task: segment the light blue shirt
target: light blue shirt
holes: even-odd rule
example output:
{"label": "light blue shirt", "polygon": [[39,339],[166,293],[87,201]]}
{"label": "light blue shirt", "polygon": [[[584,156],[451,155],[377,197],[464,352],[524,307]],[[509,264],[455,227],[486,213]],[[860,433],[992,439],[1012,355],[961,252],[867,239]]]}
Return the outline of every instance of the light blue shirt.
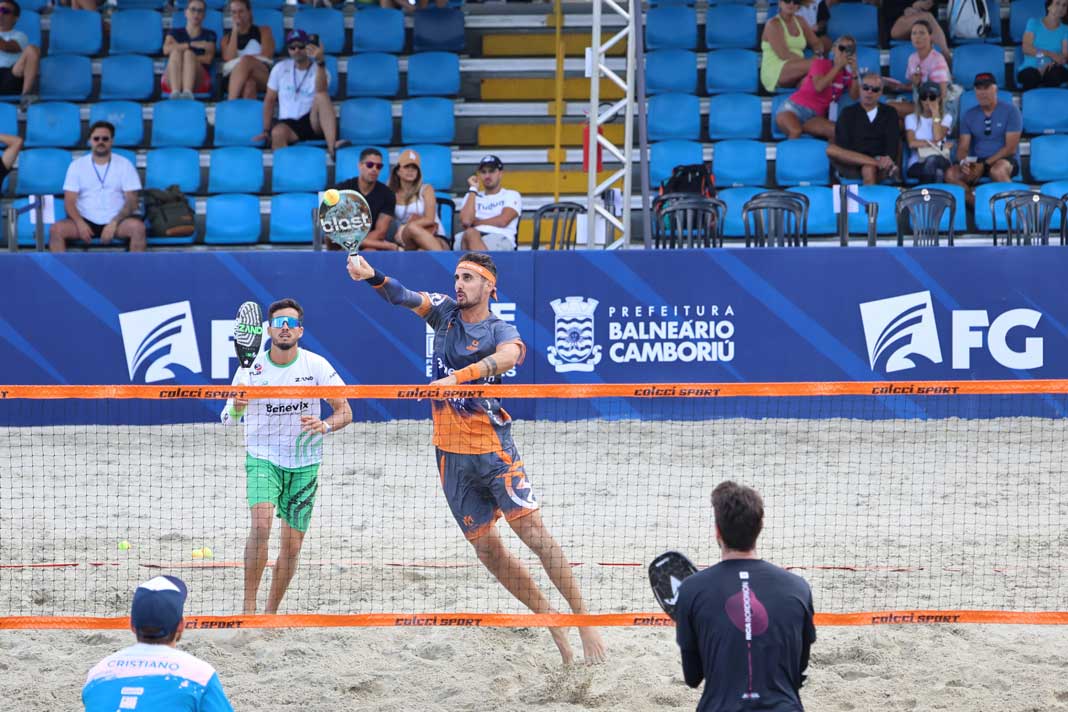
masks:
{"label": "light blue shirt", "polygon": [[153,645],[138,643],[108,656],[90,670],[82,695],[86,712],[113,712],[130,710],[134,712],[234,712],[224,693],[218,675],[211,665],[189,654],[167,645]]}
{"label": "light blue shirt", "polygon": [[[1044,24],[1042,18],[1030,18],[1027,23],[1025,33],[1029,32],[1033,34],[1033,45],[1036,50],[1060,53],[1063,47],[1063,42],[1068,36],[1068,26],[1061,24],[1054,30],[1049,30]],[[1035,56],[1023,55],[1023,60],[1017,71],[1027,68],[1039,68],[1039,62]],[[1049,64],[1050,60],[1047,56],[1041,64]]]}
{"label": "light blue shirt", "polygon": [[17,41],[20,47],[20,52],[0,52],[0,68],[12,68],[17,62],[21,53],[29,43],[28,36],[21,31],[13,29],[6,32],[0,32],[0,39],[7,41]]}

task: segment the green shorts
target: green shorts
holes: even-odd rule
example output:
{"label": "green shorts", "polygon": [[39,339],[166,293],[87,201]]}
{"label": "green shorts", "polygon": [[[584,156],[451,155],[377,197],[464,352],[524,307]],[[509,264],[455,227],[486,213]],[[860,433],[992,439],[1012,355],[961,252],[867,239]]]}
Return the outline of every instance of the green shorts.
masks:
{"label": "green shorts", "polygon": [[290,469],[282,468],[267,460],[255,458],[246,453],[247,496],[250,507],[265,502],[274,505],[276,516],[285,520],[290,527],[301,532],[306,532],[310,523],[317,487],[319,464]]}

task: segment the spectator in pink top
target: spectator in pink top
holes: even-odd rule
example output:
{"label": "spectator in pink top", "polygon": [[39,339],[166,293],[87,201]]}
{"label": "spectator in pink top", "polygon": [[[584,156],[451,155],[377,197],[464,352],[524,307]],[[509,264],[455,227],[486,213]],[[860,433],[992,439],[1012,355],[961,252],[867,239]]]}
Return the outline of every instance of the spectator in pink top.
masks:
{"label": "spectator in pink top", "polygon": [[[947,101],[947,90],[952,78],[948,64],[944,56],[934,47],[930,24],[924,20],[917,20],[911,30],[911,40],[915,50],[909,57],[906,70],[905,86],[911,85],[914,95],[923,83],[932,82],[940,86],[943,103]],[[916,106],[911,101],[894,102],[900,117],[904,117],[914,112]]]}
{"label": "spectator in pink top", "polygon": [[843,35],[834,44],[833,59],[814,58],[808,71],[799,88],[779,108],[775,116],[777,127],[791,139],[797,138],[806,133],[828,141],[834,140],[835,124],[829,117],[830,105],[834,103],[847,91],[854,100],[859,97],[859,86],[855,80],[859,73],[856,57],[856,41],[851,35]]}

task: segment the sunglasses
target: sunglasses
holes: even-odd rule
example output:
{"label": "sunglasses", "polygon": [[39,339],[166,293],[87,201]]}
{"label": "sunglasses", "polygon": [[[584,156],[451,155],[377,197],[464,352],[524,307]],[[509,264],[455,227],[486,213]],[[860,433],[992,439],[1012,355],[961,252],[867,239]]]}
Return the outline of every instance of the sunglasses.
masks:
{"label": "sunglasses", "polygon": [[295,50],[304,50],[306,47],[306,45],[302,43],[292,43],[288,46],[288,50],[292,51]]}
{"label": "sunglasses", "polygon": [[928,93],[921,96],[921,100],[926,101],[931,101],[940,99],[941,97],[940,93]]}
{"label": "sunglasses", "polygon": [[984,135],[990,136],[992,132],[992,117],[984,117]]}
{"label": "sunglasses", "polygon": [[874,86],[866,84],[862,84],[862,90],[872,93],[877,93],[875,94],[881,93],[883,87],[879,86]]}
{"label": "sunglasses", "polygon": [[385,165],[381,162],[365,161],[364,166],[369,169],[376,169],[381,170]]}
{"label": "sunglasses", "polygon": [[296,328],[301,326],[301,322],[297,317],[287,316],[276,316],[271,321],[271,327],[274,328],[284,328],[282,327]]}
{"label": "sunglasses", "polygon": [[837,44],[837,50],[845,54],[855,54],[855,47],[851,45]]}
{"label": "sunglasses", "polygon": [[90,140],[95,143],[105,143],[111,141],[111,136],[102,136],[98,135],[96,136],[92,136]]}
{"label": "sunglasses", "polygon": [[4,7],[0,7],[0,15],[14,14],[13,8],[6,6],[2,6]]}

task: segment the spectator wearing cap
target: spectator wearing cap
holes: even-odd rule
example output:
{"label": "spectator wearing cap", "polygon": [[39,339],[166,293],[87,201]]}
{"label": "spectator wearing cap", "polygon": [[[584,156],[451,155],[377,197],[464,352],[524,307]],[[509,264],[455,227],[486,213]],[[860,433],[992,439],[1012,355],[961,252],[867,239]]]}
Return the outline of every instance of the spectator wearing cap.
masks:
{"label": "spectator wearing cap", "polygon": [[[333,157],[337,142],[337,118],[328,93],[329,75],[321,46],[303,30],[293,29],[286,34],[286,45],[289,57],[275,64],[269,75],[263,110],[263,132],[255,137],[254,141],[263,140],[269,135],[272,149],[276,150],[300,141],[325,139],[328,153]],[[273,121],[276,104],[278,109],[278,122]]]}
{"label": "spectator wearing cap", "polygon": [[393,192],[396,200],[395,215],[398,225],[396,240],[406,250],[447,250],[451,247],[437,214],[436,198],[433,186],[423,182],[419,154],[411,149],[404,150],[392,169],[388,185]]}
{"label": "spectator wearing cap", "polygon": [[[360,250],[377,251],[403,251],[403,246],[388,239],[390,226],[396,209],[396,199],[394,193],[389,187],[378,180],[380,172],[384,165],[382,155],[378,149],[369,147],[362,150],[359,157],[358,176],[339,183],[334,187],[339,190],[353,190],[361,194],[366,200],[370,209],[372,229],[360,244]],[[328,241],[328,249],[341,249],[332,242]]]}
{"label": "spectator wearing cap", "polygon": [[918,101],[914,112],[905,117],[907,143],[911,150],[907,167],[907,175],[918,180],[922,183],[943,182],[946,170],[950,167],[950,151],[947,140],[953,121],[953,115],[945,110],[941,87],[933,82],[925,82],[920,87],[918,93]]}
{"label": "spectator wearing cap", "polygon": [[882,77],[870,71],[861,78],[861,90],[859,103],[851,105],[841,111],[835,126],[834,142],[828,145],[827,154],[840,175],[847,178],[862,178],[865,185],[871,185],[896,175],[900,146],[899,124],[896,111],[878,101],[883,90]]}
{"label": "spectator wearing cap", "polygon": [[195,93],[206,93],[211,91],[211,76],[208,70],[215,58],[217,36],[213,30],[202,27],[207,8],[204,0],[190,0],[185,9],[186,27],[172,29],[167,33],[162,51],[168,58],[165,74],[161,81],[162,92],[169,93],[171,99],[192,99]]}
{"label": "spectator wearing cap", "polygon": [[469,189],[459,210],[460,220],[464,230],[456,236],[461,242],[461,249],[475,251],[502,251],[515,250],[517,230],[522,208],[522,198],[519,192],[502,187],[504,164],[497,155],[487,155],[481,159],[476,174],[468,178]]}
{"label": "spectator wearing cap", "polygon": [[22,11],[16,0],[1,0],[0,5],[0,94],[6,95],[21,94],[23,104],[29,104],[34,97],[32,91],[38,75],[40,62],[40,49],[36,45],[32,45],[24,32],[14,29]]}
{"label": "spectator wearing cap", "polygon": [[118,710],[135,710],[139,712],[171,712],[177,710],[201,712],[232,712],[232,707],[225,694],[216,671],[211,665],[176,647],[184,629],[183,611],[188,591],[185,583],[175,576],[160,575],[142,584],[134,591],[130,620],[137,643],[106,657],[89,671],[82,695],[86,712],[114,712]]}
{"label": "spectator wearing cap", "polygon": [[1066,11],[1068,11],[1068,0],[1045,0],[1046,15],[1042,17],[1033,17],[1028,20],[1022,40],[1022,49],[1023,60],[1018,68],[1017,81],[1023,91],[1027,91],[1040,86],[1056,87],[1068,81],[1068,70],[1065,66],[1068,62],[1068,28],[1065,24]]}
{"label": "spectator wearing cap", "polygon": [[958,163],[947,170],[946,181],[969,188],[966,196],[970,205],[974,198],[970,188],[986,175],[996,182],[1008,182],[1019,170],[1018,148],[1022,130],[1022,117],[1020,112],[1012,103],[999,100],[996,80],[993,74],[984,72],[976,75],[974,82],[977,105],[968,110],[961,119],[957,156]]}

